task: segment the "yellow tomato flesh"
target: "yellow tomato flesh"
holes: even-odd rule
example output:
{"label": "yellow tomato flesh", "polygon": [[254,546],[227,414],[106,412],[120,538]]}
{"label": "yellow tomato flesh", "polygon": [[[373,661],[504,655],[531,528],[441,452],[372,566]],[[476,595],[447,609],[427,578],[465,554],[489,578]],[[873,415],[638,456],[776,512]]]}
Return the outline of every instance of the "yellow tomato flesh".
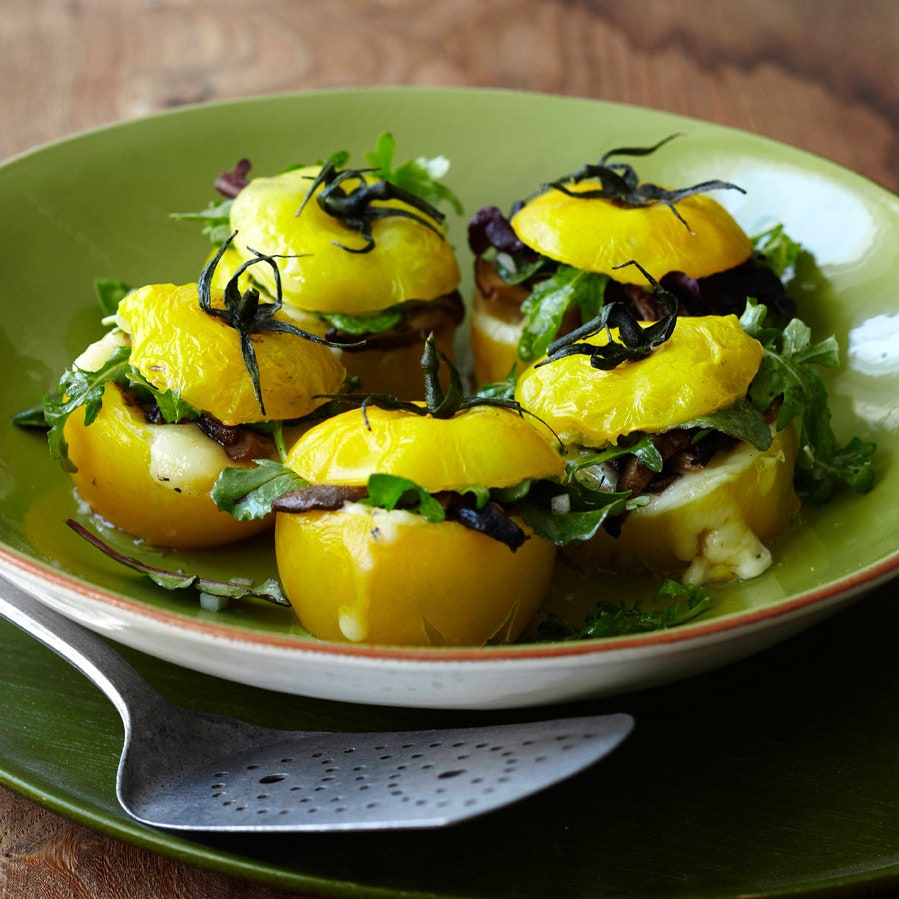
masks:
{"label": "yellow tomato flesh", "polygon": [[336,512],[313,512],[294,515],[278,513],[276,527],[276,551],[281,582],[303,626],[317,637],[333,641],[395,645],[443,646],[482,645],[488,641],[509,642],[516,639],[536,613],[551,579],[555,550],[552,544],[532,535],[515,553],[500,542],[454,522],[429,523],[407,512],[382,510],[356,504]]}
{"label": "yellow tomato flesh", "polygon": [[510,410],[483,406],[473,408],[448,419],[437,419],[401,411],[372,408],[367,409],[368,428],[364,423],[361,410],[351,410],[329,419],[306,433],[289,452],[285,463],[310,483],[326,484],[365,485],[374,472],[408,478],[431,492],[446,490],[460,491],[472,486],[510,487],[530,478],[561,478],[565,466],[559,454],[534,424]]}
{"label": "yellow tomato flesh", "polygon": [[579,547],[567,547],[561,551],[568,561],[585,573],[650,571],[655,574],[679,576],[685,584],[755,578],[771,565],[770,546],[798,512],[799,502],[792,486],[798,441],[793,426],[775,434],[770,448],[761,452],[745,442],[730,452],[717,454],[703,470],[685,474],[660,494],[651,497],[648,505],[634,510],[624,520],[618,538],[602,532]]}
{"label": "yellow tomato flesh", "polygon": [[[279,572],[285,591],[305,628],[323,639],[409,645],[480,645],[491,639],[514,640],[536,612],[551,579],[555,548],[519,523],[530,537],[515,552],[499,541],[451,521],[432,523],[403,510],[388,511],[352,503],[337,511],[277,515],[276,547]],[[292,447],[285,463],[311,483],[365,485],[373,472],[408,478],[431,492],[515,485],[528,478],[561,478],[564,468],[560,455],[529,422],[509,410],[478,406],[445,420],[371,407],[367,412],[370,430],[365,426],[360,409],[344,413],[314,427]]]}
{"label": "yellow tomato flesh", "polygon": [[[196,285],[157,284],[144,287],[126,296],[119,304],[119,322],[132,338],[131,364],[157,389],[179,391],[183,400],[199,410],[208,412],[229,426],[268,420],[286,420],[305,416],[324,402],[315,395],[339,392],[344,379],[344,368],[327,347],[290,333],[269,331],[253,334],[251,339],[256,355],[265,410],[261,409],[241,353],[239,334],[235,328],[200,309]],[[216,290],[212,300],[219,308],[222,304],[221,294]],[[290,321],[286,315],[277,315],[281,320]]]}
{"label": "yellow tomato flesh", "polygon": [[[745,396],[764,354],[761,345],[743,331],[736,316],[709,316],[705,317],[678,317],[672,337],[640,360],[626,362],[607,372],[592,367],[588,356],[575,354],[523,372],[516,387],[516,399],[527,409],[549,424],[564,442],[601,447],[637,430],[654,434],[702,415],[724,409]],[[605,332],[587,341],[600,346],[608,340]]]}
{"label": "yellow tomato flesh", "polygon": [[207,438],[192,424],[151,425],[146,422],[142,408],[125,404],[120,388],[107,383],[100,412],[92,423],[85,427],[83,410],[77,410],[67,421],[63,433],[69,446],[69,457],[78,469],[71,476],[81,498],[100,516],[125,531],[156,546],[184,549],[211,547],[248,537],[270,526],[271,520],[240,522],[217,508],[208,495],[222,467],[241,467],[230,460],[220,446]]}
{"label": "yellow tomato flesh", "polygon": [[[309,311],[361,315],[376,312],[409,300],[431,300],[456,290],[460,277],[457,259],[440,226],[433,222],[439,234],[413,219],[393,215],[372,223],[375,248],[367,253],[350,253],[339,245],[357,249],[365,246],[365,238],[319,208],[314,195],[298,217],[297,213],[320,167],[314,166],[291,171],[269,178],[255,178],[236,196],[231,211],[231,224],[238,232],[234,245],[241,260],[251,258],[247,246],[269,254],[284,254],[279,261],[285,303]],[[271,271],[262,265],[254,267],[253,276],[271,292],[275,292]],[[426,218],[423,213],[400,201],[392,200],[374,203],[378,207],[392,207]],[[356,181],[343,184],[348,191],[356,188]],[[368,184],[375,179],[366,175]]]}
{"label": "yellow tomato flesh", "polygon": [[[618,281],[646,286],[646,280],[635,267],[615,269],[619,265],[635,260],[657,278],[676,270],[694,278],[700,278],[729,269],[746,261],[752,253],[751,241],[727,211],[711,197],[700,194],[680,200],[676,206],[687,226],[666,206],[658,202],[648,206],[626,206],[604,198],[580,199],[550,188],[529,201],[513,216],[511,224],[519,238],[530,247],[545,256],[583,270],[608,274]],[[567,186],[575,193],[597,188],[597,182],[586,181]]]}

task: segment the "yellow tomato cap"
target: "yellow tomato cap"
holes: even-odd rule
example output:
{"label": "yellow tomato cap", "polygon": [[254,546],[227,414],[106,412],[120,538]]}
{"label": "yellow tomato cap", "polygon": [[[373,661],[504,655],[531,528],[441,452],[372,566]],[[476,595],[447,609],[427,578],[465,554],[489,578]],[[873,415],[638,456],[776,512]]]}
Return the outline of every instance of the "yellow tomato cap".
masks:
{"label": "yellow tomato cap", "polygon": [[[274,177],[253,179],[235,198],[231,211],[231,225],[239,232],[234,242],[241,259],[253,258],[247,246],[268,254],[284,255],[278,260],[285,303],[308,311],[360,315],[376,312],[409,300],[431,300],[456,290],[461,273],[452,247],[446,239],[419,222],[395,215],[372,223],[375,248],[368,253],[352,253],[337,245],[362,249],[366,239],[320,209],[314,195],[298,217],[297,212],[320,168],[315,166],[289,171]],[[257,266],[252,275],[271,292],[275,290],[271,272]],[[377,203],[378,207],[393,207],[423,217],[421,212],[396,199]],[[376,179],[366,175],[369,184]]]}
{"label": "yellow tomato cap", "polygon": [[[512,218],[512,227],[522,241],[540,254],[578,269],[607,274],[621,282],[646,286],[645,278],[635,267],[615,268],[634,259],[657,279],[674,270],[693,278],[701,278],[732,268],[746,261],[752,253],[751,241],[732,217],[716,200],[699,193],[680,201],[675,205],[688,227],[663,203],[644,206],[626,206],[604,198],[578,199],[550,187],[525,204]],[[567,187],[576,194],[597,187],[596,182],[584,181]]]}
{"label": "yellow tomato cap", "polygon": [[[737,318],[733,316],[678,317],[672,337],[641,360],[626,362],[607,372],[592,367],[588,356],[574,354],[538,367],[531,366],[520,376],[515,395],[521,405],[549,424],[565,442],[597,447],[616,442],[619,437],[635,431],[658,433],[702,415],[724,409],[745,396],[764,354],[761,344],[744,332]],[[587,342],[600,346],[608,341],[605,331]]]}
{"label": "yellow tomato cap", "polygon": [[439,419],[398,410],[366,409],[370,428],[365,427],[361,410],[352,410],[329,419],[310,430],[296,443],[287,456],[286,464],[310,483],[364,485],[372,473],[388,474],[409,479],[430,491],[453,490],[460,491],[472,486],[509,487],[528,479],[560,479],[565,469],[561,456],[534,424],[511,410],[493,407],[474,407],[447,419]]}
{"label": "yellow tomato cap", "polygon": [[[256,354],[265,411],[263,415],[243,359],[238,331],[217,317],[205,313],[199,306],[197,285],[156,284],[143,287],[126,296],[118,306],[119,321],[132,337],[131,363],[157,389],[179,391],[182,399],[197,409],[208,412],[229,426],[265,420],[287,420],[304,416],[326,401],[315,396],[340,391],[344,377],[344,368],[328,347],[285,332],[264,331],[251,337]],[[213,304],[223,306],[221,292],[213,290]],[[288,322],[290,318],[279,313],[276,317]]]}

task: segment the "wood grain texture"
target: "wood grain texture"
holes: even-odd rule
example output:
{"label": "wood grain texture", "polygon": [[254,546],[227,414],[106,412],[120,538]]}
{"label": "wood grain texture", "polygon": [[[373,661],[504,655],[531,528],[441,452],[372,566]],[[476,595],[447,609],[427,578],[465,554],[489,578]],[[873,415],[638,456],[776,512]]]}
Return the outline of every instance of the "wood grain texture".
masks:
{"label": "wood grain texture", "polygon": [[[855,170],[892,189],[899,190],[899,1],[890,0],[635,0],[612,2],[579,0],[254,0],[1,0],[0,5],[0,160],[77,131],[180,105],[255,94],[354,85],[478,85],[575,95],[649,106],[738,127],[804,148]],[[203,897],[268,899],[287,894],[183,865],[105,837],[48,812],[7,790],[0,788],[0,895],[5,899]]]}
{"label": "wood grain texture", "polygon": [[183,104],[261,93],[363,84],[476,85],[553,92],[646,105],[735,126],[798,145],[854,169],[895,190],[899,182],[899,81],[894,70],[899,47],[899,10],[894,0],[753,0],[634,0],[624,3],[535,0],[330,0],[257,0],[251,7],[235,0],[35,0],[26,4],[7,3],[3,18],[0,99],[6,125],[0,132],[0,158],[65,134]]}

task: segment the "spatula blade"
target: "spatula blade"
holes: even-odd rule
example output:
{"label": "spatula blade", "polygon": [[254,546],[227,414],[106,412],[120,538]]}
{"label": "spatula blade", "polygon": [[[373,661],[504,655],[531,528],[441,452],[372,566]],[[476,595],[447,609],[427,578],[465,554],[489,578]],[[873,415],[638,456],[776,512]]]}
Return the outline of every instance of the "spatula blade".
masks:
{"label": "spatula blade", "polygon": [[346,831],[440,827],[481,815],[527,797],[585,769],[612,751],[632,731],[633,719],[625,714],[608,715],[456,729],[373,734],[319,733],[285,734],[250,749],[239,747],[165,782],[144,782],[121,798],[130,813],[145,823],[168,829],[226,832],[281,831]]}

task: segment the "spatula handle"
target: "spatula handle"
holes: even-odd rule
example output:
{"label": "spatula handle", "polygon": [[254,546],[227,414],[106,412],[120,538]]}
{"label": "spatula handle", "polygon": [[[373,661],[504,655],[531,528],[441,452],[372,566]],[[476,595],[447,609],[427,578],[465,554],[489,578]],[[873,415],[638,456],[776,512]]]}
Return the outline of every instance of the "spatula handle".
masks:
{"label": "spatula handle", "polygon": [[149,696],[157,695],[141,676],[113,649],[98,636],[85,627],[57,612],[5,578],[0,578],[0,615],[51,649],[87,677],[113,702],[127,725],[130,718],[128,707],[138,696],[144,704]]}

